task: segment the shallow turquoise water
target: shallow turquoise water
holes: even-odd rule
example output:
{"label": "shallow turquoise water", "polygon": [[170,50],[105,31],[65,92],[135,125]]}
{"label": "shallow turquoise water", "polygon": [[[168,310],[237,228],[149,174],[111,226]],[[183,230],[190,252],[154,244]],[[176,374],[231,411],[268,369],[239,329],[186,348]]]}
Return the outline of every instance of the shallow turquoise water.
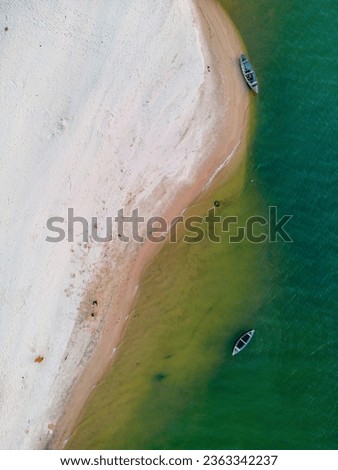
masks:
{"label": "shallow turquoise water", "polygon": [[[335,5],[332,1],[260,0],[223,0],[224,5],[241,33],[259,78],[261,92],[257,100],[257,127],[248,157],[250,162],[243,190],[227,193],[224,188],[215,195],[222,200],[221,214],[237,214],[242,218],[257,213],[266,215],[269,205],[277,205],[279,214],[293,214],[287,229],[294,242],[290,244],[248,244],[212,246],[207,244],[197,246],[177,245],[165,248],[142,280],[142,293],[117,360],[103,385],[97,389],[70,447],[94,448],[245,449],[318,449],[335,448],[337,444],[337,339],[338,283],[336,277],[338,258],[337,222],[338,218],[337,178],[338,156],[334,141],[338,131],[336,73],[338,61],[334,48],[336,33]],[[240,330],[254,326],[257,332],[249,347],[234,360],[230,359],[231,343]],[[212,199],[199,207],[202,214]]]}
{"label": "shallow turquoise water", "polygon": [[[241,33],[260,79],[259,117],[253,152],[255,178],[266,203],[276,205],[281,212],[295,215],[289,226],[294,243],[282,247],[271,282],[270,300],[261,309],[258,324],[259,354],[247,358],[248,362],[239,370],[237,364],[218,372],[209,388],[214,404],[222,402],[222,394],[231,398],[231,406],[221,407],[220,421],[224,423],[218,431],[227,435],[217,442],[238,448],[336,448],[338,435],[337,420],[337,355],[338,351],[337,334],[338,286],[336,273],[338,264],[338,239],[337,235],[338,207],[337,189],[338,151],[335,142],[338,132],[337,103],[338,90],[337,81],[338,57],[334,52],[337,41],[337,9],[334,1],[256,0],[252,2],[224,0],[224,4]],[[229,421],[239,431],[234,434],[229,433]],[[239,394],[233,393],[237,388],[246,389]]]}

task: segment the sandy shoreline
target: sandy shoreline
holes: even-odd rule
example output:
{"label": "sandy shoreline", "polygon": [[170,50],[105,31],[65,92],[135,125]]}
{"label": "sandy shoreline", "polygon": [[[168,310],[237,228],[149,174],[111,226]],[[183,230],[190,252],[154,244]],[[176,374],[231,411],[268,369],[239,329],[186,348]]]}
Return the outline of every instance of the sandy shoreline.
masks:
{"label": "sandy shoreline", "polygon": [[[207,6],[203,0],[195,0],[194,19],[196,26],[200,31],[203,51],[205,61],[213,71],[213,79],[216,86],[217,103],[221,109],[223,105],[226,112],[216,111],[220,118],[219,128],[214,130],[216,144],[194,176],[194,183],[189,187],[182,188],[176,195],[172,205],[165,213],[166,220],[170,220],[181,213],[202,191],[207,189],[217,175],[225,166],[230,164],[233,158],[240,155],[240,145],[245,143],[247,120],[246,112],[249,104],[248,94],[238,70],[237,61],[242,48],[232,24],[216,1],[211,0]],[[94,353],[92,360],[92,367],[88,365],[86,376],[82,376],[73,391],[72,396],[65,413],[58,427],[58,431],[50,442],[51,448],[61,448],[69,441],[70,434],[79,420],[80,412],[88,397],[88,391],[92,383],[102,380],[107,367],[111,361],[112,345],[115,350],[122,338],[126,325],[123,321],[119,324],[111,316],[103,334],[102,342]],[[143,271],[152,258],[159,251],[160,247],[148,243],[140,251],[137,257],[128,277],[127,285],[122,287],[120,294],[124,299],[120,305],[119,315],[123,318],[131,309],[135,300],[136,289]],[[100,360],[101,364],[99,368],[93,365]],[[237,161],[233,163],[236,167],[241,162]],[[207,68],[206,79],[210,73]]]}
{"label": "sandy shoreline", "polygon": [[[143,93],[144,100],[155,87],[154,107],[146,111],[143,125],[146,130],[158,119],[158,128],[148,138],[151,148],[142,141],[142,126],[135,117],[135,127],[141,127],[128,142],[123,141],[133,118],[130,111],[122,123],[116,120],[115,113],[133,104],[137,97],[127,95],[122,102],[107,102],[109,88],[105,85],[111,65],[108,59],[109,47],[102,53],[95,77],[95,90],[91,91],[90,84],[82,84],[89,94],[85,102],[80,98],[75,104],[88,119],[84,121],[72,116],[71,104],[56,113],[56,126],[49,139],[73,132],[67,140],[41,144],[44,133],[27,128],[25,136],[37,134],[41,155],[45,155],[45,145],[56,146],[50,157],[59,155],[59,169],[52,162],[50,168],[41,160],[37,171],[23,164],[28,188],[34,180],[36,198],[24,204],[23,215],[39,213],[34,222],[41,232],[41,222],[50,214],[59,215],[60,209],[72,205],[82,210],[81,216],[95,215],[97,206],[102,205],[101,215],[115,215],[118,207],[130,210],[137,206],[147,215],[165,215],[168,221],[177,215],[196,198],[225,161],[236,168],[238,149],[245,139],[249,95],[239,71],[238,57],[242,49],[236,32],[216,1],[197,0],[179,5],[157,13],[159,24],[168,18],[179,23],[178,29],[167,32],[168,51],[173,46],[170,34],[190,35],[185,53],[174,71],[166,66],[168,52],[158,59],[164,78],[174,72],[175,79],[184,80],[188,91],[181,96],[168,90],[168,100],[162,104],[161,92],[166,82],[156,84],[155,79]],[[90,240],[87,244],[75,243],[70,247],[54,247],[41,251],[42,244],[33,245],[32,260],[19,252],[24,268],[12,259],[14,277],[19,271],[21,284],[14,289],[9,284],[3,295],[9,298],[9,312],[15,312],[15,325],[5,321],[0,327],[1,334],[22,335],[20,322],[25,321],[27,344],[23,340],[20,351],[9,341],[0,352],[9,362],[0,373],[3,402],[3,420],[0,424],[0,448],[62,448],[72,432],[91,390],[102,378],[122,338],[140,277],[145,267],[160,247],[149,243],[121,245],[120,240],[98,247]],[[8,85],[14,83],[13,96],[26,96],[30,108],[35,90],[19,80],[15,83],[8,72]],[[77,19],[83,13],[69,9],[64,17],[75,15],[74,24],[65,29],[68,35],[85,34],[77,31]],[[110,156],[115,144],[109,126],[119,137],[115,154],[121,159],[111,168]],[[40,232],[32,230],[28,232],[26,245],[22,242],[22,251],[31,246]],[[10,374],[20,363],[20,388],[15,392],[16,385]],[[96,18],[93,6],[93,21],[86,19],[90,38],[95,37]],[[41,309],[28,323],[24,308],[31,313],[37,305],[37,297],[42,303]],[[128,150],[138,159],[130,168],[122,158]],[[62,302],[57,296],[48,308],[48,302],[56,287],[66,295]],[[36,283],[40,283],[41,293],[26,282],[25,276],[33,277],[36,269]],[[54,105],[55,90],[48,89],[45,99]],[[83,75],[80,66],[70,55],[69,63]],[[104,38],[106,24],[104,18],[100,24],[100,37]],[[185,104],[187,110],[178,111],[172,101]],[[33,359],[40,354],[45,358],[39,367]],[[26,137],[31,146],[23,151],[35,149],[38,144]],[[36,261],[39,257],[49,263],[38,268]],[[39,325],[44,311],[54,311]],[[182,38],[178,37],[173,49],[182,47]],[[21,207],[24,199],[17,198],[13,207]],[[18,144],[13,137],[8,143],[8,149]],[[46,206],[36,204],[45,194]],[[155,160],[160,153],[164,154],[158,167]],[[83,51],[87,53],[87,38],[83,38]],[[69,151],[83,156],[72,160]],[[142,80],[139,69],[132,80]],[[193,56],[188,50],[197,42]],[[195,26],[188,29],[192,14]],[[144,106],[140,104],[135,113],[141,113]],[[158,148],[151,142],[161,139]],[[48,185],[55,184],[55,189],[49,191]],[[23,291],[21,303],[17,293]],[[97,50],[93,48],[93,56],[96,60]],[[60,66],[65,67],[61,53]],[[41,130],[46,128],[43,116]],[[137,5],[130,0],[131,10]],[[146,0],[139,8],[147,8]],[[61,281],[67,274],[71,280]],[[136,81],[130,91],[138,88]],[[121,196],[116,197],[119,185]],[[113,40],[120,40],[117,32]],[[95,168],[91,164],[96,155]],[[160,108],[160,118],[155,114]],[[103,188],[95,192],[92,188]],[[60,87],[67,88],[67,82]]]}

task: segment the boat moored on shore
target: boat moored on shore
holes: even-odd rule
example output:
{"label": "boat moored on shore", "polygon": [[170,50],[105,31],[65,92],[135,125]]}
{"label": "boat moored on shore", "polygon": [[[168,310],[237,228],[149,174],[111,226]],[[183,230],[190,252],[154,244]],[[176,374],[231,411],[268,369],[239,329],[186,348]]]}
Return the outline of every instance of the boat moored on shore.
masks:
{"label": "boat moored on shore", "polygon": [[248,86],[257,94],[258,94],[259,90],[257,77],[252,65],[247,57],[243,54],[241,54],[239,62],[240,62],[240,65],[243,76]]}

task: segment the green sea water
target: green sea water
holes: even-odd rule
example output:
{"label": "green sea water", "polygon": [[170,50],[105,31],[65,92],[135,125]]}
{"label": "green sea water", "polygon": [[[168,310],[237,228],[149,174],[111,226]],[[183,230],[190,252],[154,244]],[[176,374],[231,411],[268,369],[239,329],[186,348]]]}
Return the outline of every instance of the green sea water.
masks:
{"label": "green sea water", "polygon": [[[335,5],[332,1],[260,0],[223,0],[224,5],[241,34],[259,78],[261,91],[258,99],[251,98],[256,110],[256,127],[248,149],[247,162],[231,179],[205,195],[190,208],[190,213],[205,215],[215,199],[222,201],[216,212],[221,215],[238,215],[241,222],[253,214],[267,215],[269,206],[277,206],[279,214],[294,214],[287,227],[293,243],[249,243],[229,244],[225,236],[218,245],[207,240],[197,244],[167,244],[144,274],[140,287],[140,293],[116,361],[88,404],[82,422],[68,444],[69,448],[135,449],[285,449],[320,449],[335,448],[337,444],[337,339],[338,283],[335,275],[338,262],[337,224],[338,216],[337,182],[338,153],[333,141],[337,133],[337,87],[335,74],[338,60],[334,50],[336,31]],[[248,348],[235,358],[231,358],[231,347],[238,334],[253,326],[257,332]]]}

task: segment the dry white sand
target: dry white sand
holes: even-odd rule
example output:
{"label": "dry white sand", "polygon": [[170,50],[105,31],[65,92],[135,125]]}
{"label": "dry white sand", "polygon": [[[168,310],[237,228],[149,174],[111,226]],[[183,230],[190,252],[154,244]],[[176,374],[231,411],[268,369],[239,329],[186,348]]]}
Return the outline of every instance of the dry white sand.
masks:
{"label": "dry white sand", "polygon": [[[76,416],[89,392],[104,370],[120,340],[138,279],[151,248],[135,243],[123,244],[115,235],[111,243],[82,242],[78,225],[74,242],[47,243],[47,218],[55,216],[67,218],[67,208],[74,207],[75,214],[87,218],[98,216],[98,226],[105,228],[104,217],[115,216],[121,207],[127,212],[137,207],[144,216],[178,214],[198,193],[240,140],[248,98],[238,70],[237,61],[240,45],[233,30],[213,1],[197,2],[203,9],[208,8],[213,20],[203,19],[191,0],[112,0],[35,1],[3,0],[0,5],[0,159],[1,224],[0,241],[1,302],[0,330],[0,448],[29,449],[44,447],[67,408],[68,426]],[[221,48],[210,53],[209,46],[220,38],[211,39],[213,27],[224,27],[226,39]],[[41,355],[42,362],[34,362]],[[202,22],[209,32],[203,31]]]}

